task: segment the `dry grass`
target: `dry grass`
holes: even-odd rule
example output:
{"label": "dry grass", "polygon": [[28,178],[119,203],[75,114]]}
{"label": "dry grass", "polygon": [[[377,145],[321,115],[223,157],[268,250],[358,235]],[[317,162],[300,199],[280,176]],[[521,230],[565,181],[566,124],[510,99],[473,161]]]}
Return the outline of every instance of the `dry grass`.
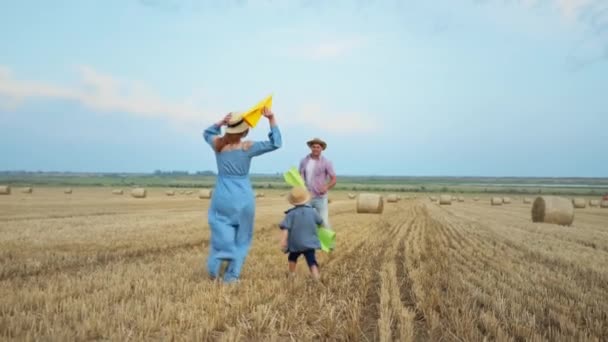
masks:
{"label": "dry grass", "polygon": [[385,209],[382,215],[355,215],[355,203],[339,193],[331,206],[332,223],[338,234],[336,253],[329,256],[320,252],[322,282],[310,281],[302,261],[296,279],[286,279],[286,257],[277,249],[277,224],[288,205],[279,193],[268,192],[266,200],[258,202],[254,243],[239,285],[226,286],[206,280],[203,270],[209,236],[206,220],[207,201],[195,197],[165,196],[164,191],[151,189],[146,200],[114,195],[107,189],[79,189],[70,197],[57,190],[37,188],[35,193],[0,197],[0,340],[349,340],[450,341],[503,340],[600,341],[608,339],[608,268],[608,210],[593,207],[578,213],[572,227],[530,223],[530,206],[516,203],[507,207],[491,207],[484,201],[469,201],[456,206],[440,207],[425,200],[402,201]]}

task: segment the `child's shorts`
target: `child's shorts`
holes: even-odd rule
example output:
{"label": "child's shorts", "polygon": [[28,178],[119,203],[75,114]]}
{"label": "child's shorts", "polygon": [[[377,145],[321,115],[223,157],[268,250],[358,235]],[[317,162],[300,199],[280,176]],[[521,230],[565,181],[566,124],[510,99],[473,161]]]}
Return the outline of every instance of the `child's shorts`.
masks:
{"label": "child's shorts", "polygon": [[288,260],[295,263],[301,254],[303,254],[309,267],[316,266],[318,266],[318,264],[315,257],[315,251],[314,249],[310,249],[308,250],[297,252],[290,252],[288,256]]}

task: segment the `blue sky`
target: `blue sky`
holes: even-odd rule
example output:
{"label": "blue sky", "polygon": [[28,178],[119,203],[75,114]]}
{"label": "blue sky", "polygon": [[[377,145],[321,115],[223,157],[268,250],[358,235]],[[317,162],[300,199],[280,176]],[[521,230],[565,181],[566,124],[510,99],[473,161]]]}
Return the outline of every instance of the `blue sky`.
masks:
{"label": "blue sky", "polygon": [[[214,155],[202,139],[201,131],[228,112],[247,109],[270,93],[274,95],[273,107],[284,136],[284,148],[253,161],[252,172],[280,172],[297,163],[308,152],[304,141],[317,136],[329,142],[325,155],[333,161],[338,174],[492,176],[608,176],[608,3],[602,0],[524,0],[338,1],[254,0],[248,1],[114,0],[108,1],[18,1],[0,3],[0,170],[13,170],[150,172],[154,170],[215,170]],[[249,137],[265,139],[268,124],[262,122]]]}

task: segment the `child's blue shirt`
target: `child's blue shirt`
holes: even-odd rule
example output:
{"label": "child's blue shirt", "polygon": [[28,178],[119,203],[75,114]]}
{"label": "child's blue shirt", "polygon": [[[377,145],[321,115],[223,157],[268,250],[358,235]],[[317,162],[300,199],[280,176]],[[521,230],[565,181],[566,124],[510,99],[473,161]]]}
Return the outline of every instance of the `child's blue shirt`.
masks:
{"label": "child's blue shirt", "polygon": [[286,215],[284,219],[280,224],[280,228],[288,230],[288,252],[299,252],[311,249],[321,249],[320,242],[317,235],[317,226],[322,224],[323,220],[315,209],[308,205],[300,205],[292,208],[285,212]]}

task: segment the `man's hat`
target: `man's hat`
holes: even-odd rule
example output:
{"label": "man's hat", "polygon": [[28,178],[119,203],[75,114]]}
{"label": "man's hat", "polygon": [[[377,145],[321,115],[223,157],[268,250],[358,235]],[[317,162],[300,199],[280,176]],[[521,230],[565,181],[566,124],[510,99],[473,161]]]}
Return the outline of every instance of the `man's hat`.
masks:
{"label": "man's hat", "polygon": [[326,142],[319,138],[314,138],[306,143],[310,147],[312,147],[313,144],[317,144],[321,145],[321,146],[324,151],[327,147],[327,146]]}

